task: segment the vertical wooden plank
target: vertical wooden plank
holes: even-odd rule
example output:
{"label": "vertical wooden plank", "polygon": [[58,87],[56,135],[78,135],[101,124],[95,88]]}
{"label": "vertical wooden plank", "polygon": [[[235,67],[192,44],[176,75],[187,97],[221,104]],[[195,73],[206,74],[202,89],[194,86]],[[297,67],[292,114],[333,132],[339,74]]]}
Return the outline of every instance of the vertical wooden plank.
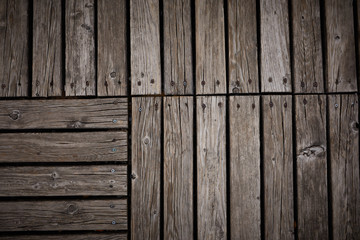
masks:
{"label": "vertical wooden plank", "polygon": [[66,96],[90,96],[95,95],[95,52],[94,29],[94,0],[66,0],[65,16],[66,42],[65,55],[66,53],[66,75],[65,92]]}
{"label": "vertical wooden plank", "polygon": [[161,93],[161,74],[160,39],[159,0],[149,0],[145,1],[141,0],[132,0],[130,3],[130,14],[131,36],[131,93],[134,95],[159,94]]}
{"label": "vertical wooden plank", "polygon": [[127,33],[126,4],[126,0],[100,0],[98,3],[97,13],[98,11],[98,31],[97,35],[98,37],[97,62],[98,66],[97,85],[97,90],[98,96],[118,96],[127,94],[127,45],[126,40]]}
{"label": "vertical wooden plank", "polygon": [[322,57],[321,32],[320,7],[320,0],[293,0],[292,3],[293,51],[294,54],[293,58],[294,62],[293,66],[294,74],[294,89],[296,93],[309,93],[324,92],[323,70]]}
{"label": "vertical wooden plank", "polygon": [[131,235],[132,239],[160,239],[160,174],[161,148],[160,144],[161,140],[161,97],[132,98],[132,172],[131,177],[132,181],[131,210]]}
{"label": "vertical wooden plank", "polygon": [[258,65],[257,38],[257,20],[256,5],[254,1],[250,0],[228,0],[228,31],[229,43],[229,73],[230,77],[229,86],[229,91],[233,93],[248,93],[259,92]]}
{"label": "vertical wooden plank", "polygon": [[164,28],[164,78],[165,94],[193,94],[193,90],[192,47],[191,10],[191,0],[178,0],[174,1],[166,0],[163,2],[164,22],[163,20]]}
{"label": "vertical wooden plank", "polygon": [[0,86],[0,97],[11,97],[28,96],[28,57],[29,53],[28,38],[28,0],[2,0],[0,3]]}
{"label": "vertical wooden plank", "polygon": [[164,239],[193,239],[194,235],[193,224],[193,135],[193,97],[167,97],[164,101]]}
{"label": "vertical wooden plank", "polygon": [[293,178],[293,156],[292,143],[293,139],[292,132],[292,96],[278,96],[264,96],[262,101],[263,109],[263,143],[264,189],[265,239],[294,239],[294,229]]}
{"label": "vertical wooden plank", "polygon": [[359,171],[359,122],[358,115],[359,107],[358,100],[356,95],[331,95],[329,98],[329,128],[330,152],[332,207],[333,235],[334,239],[360,239],[360,193],[359,188],[360,184]]}
{"label": "vertical wooden plank", "polygon": [[261,23],[260,21],[261,31],[261,92],[291,92],[291,84],[289,37],[288,8],[288,0],[260,0],[260,7]]}
{"label": "vertical wooden plank", "polygon": [[197,201],[198,231],[197,235],[199,239],[227,239],[226,193],[226,113],[226,98],[222,96],[204,96],[202,97],[197,97],[196,103],[197,109]]}
{"label": "vertical wooden plank", "polygon": [[298,225],[298,229],[299,239],[328,239],[328,205],[327,182],[327,165],[326,134],[326,100],[324,95],[308,95],[304,96],[296,96],[296,127],[297,181]]}
{"label": "vertical wooden plank", "polygon": [[232,96],[230,99],[230,105],[229,109],[230,115],[230,189],[230,211],[231,239],[260,239],[261,234],[261,230],[260,226],[261,222],[260,195],[260,127],[259,110],[260,108],[258,96]]}
{"label": "vertical wooden plank", "polygon": [[226,93],[226,75],[225,52],[225,44],[224,15],[223,0],[195,0],[196,46],[196,94],[209,94]]}

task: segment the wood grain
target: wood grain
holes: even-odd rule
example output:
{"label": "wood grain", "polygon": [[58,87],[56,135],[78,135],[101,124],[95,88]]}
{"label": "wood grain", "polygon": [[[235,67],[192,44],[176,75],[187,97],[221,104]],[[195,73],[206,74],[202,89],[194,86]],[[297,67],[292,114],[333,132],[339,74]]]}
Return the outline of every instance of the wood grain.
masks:
{"label": "wood grain", "polygon": [[72,239],[81,240],[127,240],[127,234],[125,233],[118,233],[102,234],[104,233],[96,234],[86,234],[83,233],[79,234],[58,234],[48,235],[50,234],[32,235],[29,234],[23,235],[0,236],[0,240],[37,240],[41,239],[52,240],[74,240]]}

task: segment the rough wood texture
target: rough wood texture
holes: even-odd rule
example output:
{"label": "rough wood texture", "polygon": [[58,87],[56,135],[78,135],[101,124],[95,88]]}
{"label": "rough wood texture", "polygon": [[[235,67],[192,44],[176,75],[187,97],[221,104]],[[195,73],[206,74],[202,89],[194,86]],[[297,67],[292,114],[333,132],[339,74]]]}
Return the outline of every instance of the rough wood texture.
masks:
{"label": "rough wood texture", "polygon": [[128,104],[126,98],[108,98],[104,99],[88,99],[56,100],[31,100],[9,101],[0,101],[0,129],[37,129],[35,128],[46,129],[73,128],[128,128]]}
{"label": "rough wood texture", "polygon": [[229,108],[230,116],[230,206],[231,239],[260,239],[261,234],[261,230],[260,226],[261,222],[260,195],[260,124],[259,113],[260,105],[258,96],[238,96],[230,98]]}
{"label": "rough wood texture", "polygon": [[194,135],[193,130],[193,97],[167,97],[164,101],[164,239],[193,239],[194,235],[193,222],[193,173],[193,139]]}
{"label": "rough wood texture", "polygon": [[131,211],[131,239],[160,239],[160,182],[161,144],[161,116],[162,106],[160,97],[145,97],[141,98],[132,98],[132,172],[131,176],[132,180]]}
{"label": "rough wood texture", "polygon": [[223,0],[195,0],[196,46],[196,94],[211,94],[226,93],[226,75],[225,52],[225,30]]}
{"label": "rough wood texture", "polygon": [[359,171],[359,122],[358,115],[359,107],[357,95],[331,95],[329,98],[329,130],[330,150],[331,181],[332,213],[332,221],[334,239],[344,240],[349,239],[360,239],[360,193],[359,188],[360,184]]}
{"label": "rough wood texture", "polygon": [[257,33],[256,5],[254,1],[250,0],[228,0],[228,19],[229,53],[229,73],[230,77],[229,88],[229,92],[236,93],[250,93],[259,92],[258,65]]}
{"label": "rough wood texture", "polygon": [[294,193],[293,188],[293,148],[292,143],[293,139],[292,134],[292,100],[291,96],[264,96],[262,101],[263,109],[263,141],[264,191],[265,239],[294,239],[294,210],[293,197]]}
{"label": "rough wood texture", "polygon": [[261,92],[291,92],[291,83],[290,60],[289,37],[288,6],[288,0],[260,0],[260,14],[261,23],[260,21],[261,31]]}
{"label": "rough wood texture", "polygon": [[51,0],[47,1],[39,0],[34,0],[33,5],[33,46],[32,55],[33,59],[32,64],[32,96],[46,97],[49,96],[61,96],[63,91],[62,74],[62,36],[61,27],[62,29],[61,15],[62,11],[61,6],[61,0]]}
{"label": "rough wood texture", "polygon": [[161,68],[160,45],[160,31],[159,0],[149,0],[145,1],[141,0],[132,0],[130,3],[130,15],[131,37],[131,93],[134,95],[159,94],[161,93]]}
{"label": "rough wood texture", "polygon": [[193,76],[192,45],[191,4],[191,0],[176,0],[174,1],[168,0],[163,1],[164,21],[163,20],[164,28],[164,78],[165,94],[193,94]]}
{"label": "rough wood texture", "polygon": [[117,199],[115,200],[92,200],[46,201],[5,201],[1,202],[0,215],[0,231],[46,231],[69,230],[127,230],[127,199]]}
{"label": "rough wood texture", "polygon": [[127,89],[128,76],[127,69],[127,35],[126,0],[100,0],[98,3],[97,14],[98,12],[98,34],[97,65],[98,63],[97,88],[98,96],[112,96],[127,95]]}
{"label": "rough wood texture", "polygon": [[329,92],[338,92],[357,91],[356,63],[355,52],[354,18],[353,17],[353,0],[325,0],[324,7],[325,5],[326,33],[326,42],[327,46],[326,57],[326,68],[327,90]]}
{"label": "rough wood texture", "polygon": [[80,240],[128,240],[127,235],[126,233],[122,233],[96,234],[85,234],[81,233],[83,234],[64,234],[50,235],[46,234],[36,235],[28,235],[30,234],[22,235],[0,236],[0,240],[37,240],[41,239],[52,240],[75,240],[73,239]]}
{"label": "rough wood texture", "polygon": [[208,97],[197,97],[196,101],[197,111],[197,201],[198,231],[197,235],[199,239],[227,239],[226,192],[226,130],[226,98],[221,96],[210,96]]}
{"label": "rough wood texture", "polygon": [[95,71],[95,52],[94,11],[94,0],[66,0],[65,16],[66,46],[65,50],[66,58],[66,67],[65,90],[66,96],[91,96],[96,94]]}
{"label": "rough wood texture", "polygon": [[294,54],[293,58],[294,80],[294,89],[296,93],[309,93],[324,92],[323,68],[322,57],[321,32],[320,7],[320,0],[292,0],[292,18],[293,48]]}
{"label": "rough wood texture", "polygon": [[296,161],[297,167],[297,192],[298,214],[298,229],[299,239],[328,239],[328,203],[327,180],[327,163],[326,134],[326,100],[324,95],[319,96],[315,95],[307,95],[305,96],[296,96],[296,151],[297,157]]}
{"label": "rough wood texture", "polygon": [[28,59],[29,55],[28,40],[28,0],[1,0],[0,5],[0,97],[9,97],[28,96]]}

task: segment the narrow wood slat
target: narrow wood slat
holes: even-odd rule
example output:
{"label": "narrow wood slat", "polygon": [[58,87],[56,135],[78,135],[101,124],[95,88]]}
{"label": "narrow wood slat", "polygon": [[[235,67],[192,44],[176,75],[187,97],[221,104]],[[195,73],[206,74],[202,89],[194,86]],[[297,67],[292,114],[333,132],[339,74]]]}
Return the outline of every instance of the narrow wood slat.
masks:
{"label": "narrow wood slat", "polygon": [[86,234],[80,233],[82,234],[58,234],[48,235],[50,234],[32,235],[28,234],[24,235],[18,235],[0,236],[1,240],[37,240],[41,239],[52,240],[75,240],[73,239],[80,240],[125,240],[129,239],[126,237],[128,237],[126,233],[116,233],[102,234],[104,233],[96,234]]}

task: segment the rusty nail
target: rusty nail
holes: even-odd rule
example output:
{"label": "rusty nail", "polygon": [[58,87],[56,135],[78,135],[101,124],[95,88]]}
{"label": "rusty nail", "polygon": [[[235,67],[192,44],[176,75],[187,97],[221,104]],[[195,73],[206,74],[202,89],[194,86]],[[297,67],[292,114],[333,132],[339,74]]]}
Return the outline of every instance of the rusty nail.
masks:
{"label": "rusty nail", "polygon": [[116,76],[116,72],[111,72],[110,75],[111,78],[115,78]]}
{"label": "rusty nail", "polygon": [[201,85],[205,86],[203,85],[205,85],[205,81],[203,80],[201,83]]}
{"label": "rusty nail", "polygon": [[113,123],[117,123],[117,120],[115,119],[112,120]]}
{"label": "rusty nail", "polygon": [[152,84],[155,82],[154,79],[151,79],[150,82]]}
{"label": "rusty nail", "polygon": [[115,171],[115,169],[111,169],[111,173],[114,173]]}
{"label": "rusty nail", "polygon": [[268,80],[268,82],[272,82],[273,81],[272,77],[269,77]]}
{"label": "rusty nail", "polygon": [[273,105],[273,103],[274,102],[270,101],[269,105],[272,109]]}
{"label": "rusty nail", "polygon": [[142,110],[141,106],[139,109],[139,112],[143,111]]}
{"label": "rusty nail", "polygon": [[114,219],[112,222],[112,225],[115,225],[116,223],[116,221]]}

